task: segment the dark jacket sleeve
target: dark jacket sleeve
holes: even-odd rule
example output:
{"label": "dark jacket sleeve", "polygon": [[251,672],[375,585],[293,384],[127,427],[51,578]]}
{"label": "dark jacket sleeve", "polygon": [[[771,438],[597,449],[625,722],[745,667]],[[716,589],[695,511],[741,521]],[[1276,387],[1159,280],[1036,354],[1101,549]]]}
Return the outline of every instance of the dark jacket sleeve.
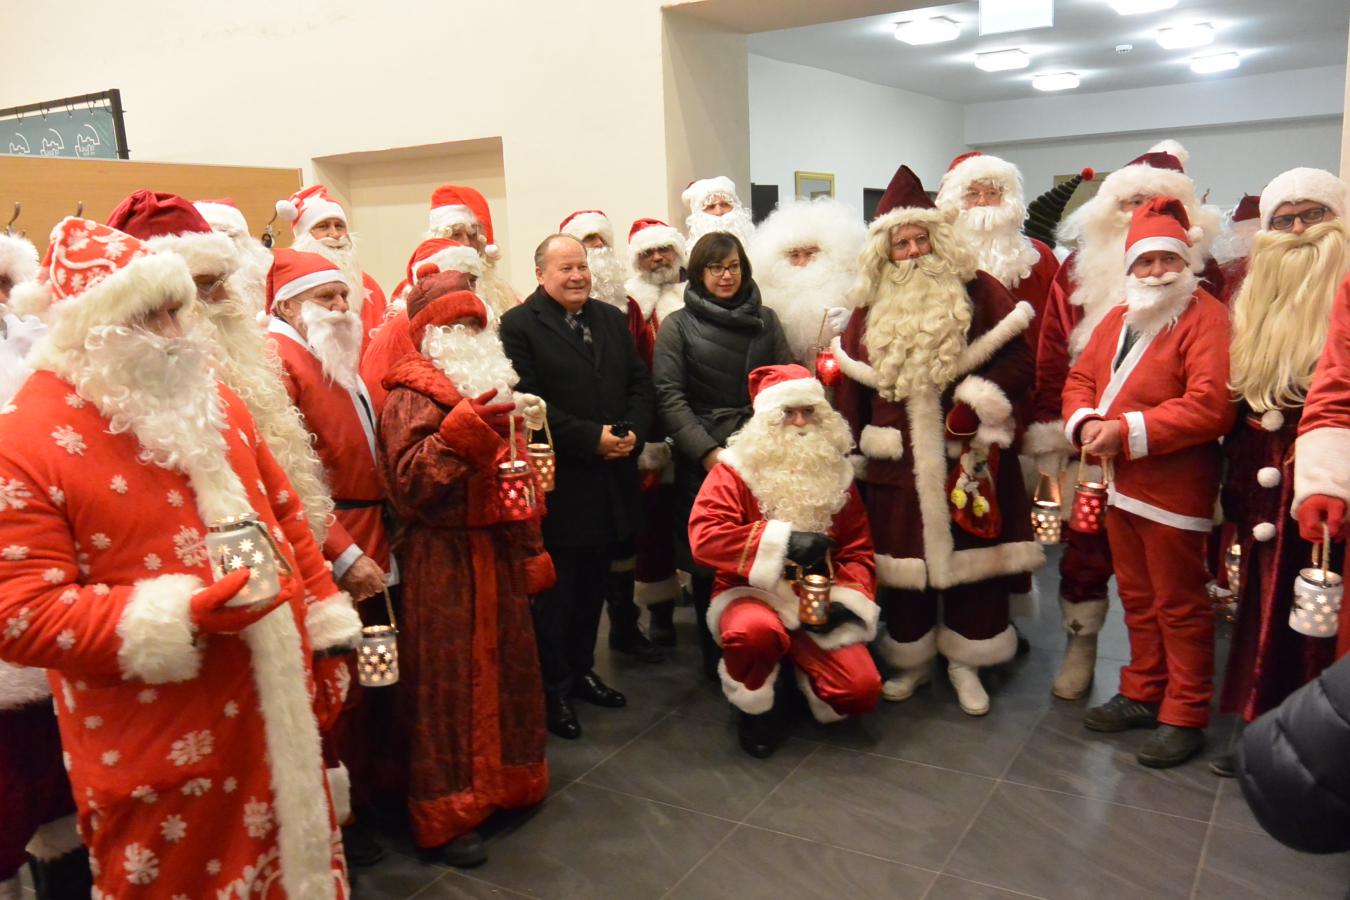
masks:
{"label": "dark jacket sleeve", "polygon": [[[773,364],[780,365],[795,363],[796,361],[786,337],[780,320],[774,310],[765,307],[763,311],[765,318],[765,324],[770,334]],[[808,361],[813,367],[814,361]]]}
{"label": "dark jacket sleeve", "polygon": [[691,408],[686,397],[686,360],[683,334],[679,319],[687,314],[682,310],[674,313],[663,322],[658,334],[653,363],[653,378],[660,417],[667,434],[671,436],[679,453],[694,462],[699,462],[710,452],[720,446],[719,442],[709,434]]}
{"label": "dark jacket sleeve", "polygon": [[[500,335],[504,349],[519,377],[517,391],[536,394],[547,401],[556,394],[542,384],[535,367],[533,344],[528,333],[530,310],[520,305],[503,316],[500,327]],[[598,448],[603,424],[569,414],[552,403],[548,403],[547,418],[558,452],[575,457],[594,456]]]}
{"label": "dark jacket sleeve", "polygon": [[1238,775],[1243,794],[1261,826],[1283,844],[1306,853],[1332,853],[1350,850],[1350,731],[1350,656],[1324,671],[1319,678],[1299,689],[1277,708],[1262,716],[1245,730],[1239,748]]}

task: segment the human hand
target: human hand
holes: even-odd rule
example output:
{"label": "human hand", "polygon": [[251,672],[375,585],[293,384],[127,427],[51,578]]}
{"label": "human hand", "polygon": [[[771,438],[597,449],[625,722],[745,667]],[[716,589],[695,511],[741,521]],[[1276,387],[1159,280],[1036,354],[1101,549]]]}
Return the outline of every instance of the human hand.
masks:
{"label": "human hand", "polygon": [[1325,523],[1332,539],[1338,541],[1345,540],[1347,504],[1343,499],[1326,495],[1317,494],[1307,497],[1299,507],[1296,514],[1300,534],[1305,540],[1318,545],[1323,541],[1323,523]]}
{"label": "human hand", "polygon": [[498,391],[494,388],[470,400],[471,407],[483,422],[500,434],[507,434],[509,430],[509,420],[515,408],[515,403],[510,400],[492,404],[492,400],[496,395]]}
{"label": "human hand", "polygon": [[614,435],[611,425],[603,425],[597,452],[603,459],[610,460],[622,459],[630,455],[636,445],[636,437],[630,432],[621,437]]}
{"label": "human hand", "polygon": [[192,623],[201,631],[211,633],[231,634],[241,632],[292,598],[294,580],[285,578],[281,591],[272,599],[243,606],[227,607],[228,603],[237,596],[252,576],[251,569],[240,568],[193,594],[190,603],[190,615]]}
{"label": "human hand", "polygon": [[350,566],[338,581],[339,586],[357,602],[382,593],[386,583],[385,574],[381,567],[368,556],[362,555]]}
{"label": "human hand", "polygon": [[1115,421],[1095,420],[1084,425],[1080,432],[1083,449],[1089,454],[1102,459],[1110,459],[1120,454],[1122,447],[1119,423]]}

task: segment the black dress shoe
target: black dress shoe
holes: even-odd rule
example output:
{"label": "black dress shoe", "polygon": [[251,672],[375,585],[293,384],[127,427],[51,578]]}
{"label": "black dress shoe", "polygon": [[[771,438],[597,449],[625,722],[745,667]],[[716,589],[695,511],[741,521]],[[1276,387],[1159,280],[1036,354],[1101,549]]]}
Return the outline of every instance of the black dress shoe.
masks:
{"label": "black dress shoe", "polygon": [[738,736],[741,747],[749,755],[758,759],[766,759],[772,756],[777,747],[777,737],[772,712],[755,715],[741,712],[738,724]]}
{"label": "black dress shoe", "polygon": [[1236,778],[1236,752],[1228,752],[1215,757],[1209,761],[1209,767],[1210,771],[1217,776],[1225,778]]}
{"label": "black dress shoe", "polygon": [[1201,750],[1205,742],[1204,730],[1200,728],[1175,726],[1160,723],[1157,729],[1140,748],[1136,754],[1136,759],[1141,765],[1152,768],[1168,768],[1182,764]]}
{"label": "black dress shoe", "polygon": [[1145,703],[1128,699],[1121,694],[1117,694],[1105,703],[1088,710],[1082,722],[1086,728],[1093,731],[1109,733],[1119,732],[1135,728],[1150,728],[1156,726],[1159,704]]}
{"label": "black dress shoe", "polygon": [[458,868],[471,868],[484,864],[487,858],[484,843],[479,833],[475,831],[470,831],[443,846],[440,851],[439,856],[448,865]]}
{"label": "black dress shoe", "polygon": [[357,824],[350,826],[345,826],[341,828],[345,856],[349,866],[360,868],[374,866],[385,857],[385,852],[363,826]]}
{"label": "black dress shoe", "polygon": [[646,636],[638,625],[634,624],[622,632],[611,627],[609,638],[609,646],[614,651],[631,657],[639,661],[649,663],[659,663],[666,659],[666,653]]}
{"label": "black dress shoe", "polygon": [[572,696],[577,699],[581,699],[598,706],[609,708],[621,708],[626,706],[626,698],[622,693],[606,685],[594,672],[590,672],[578,679],[573,689]]}
{"label": "black dress shoe", "polygon": [[42,900],[72,900],[91,897],[92,879],[88,851],[82,846],[53,860],[39,860],[29,856],[28,863],[36,896]]}
{"label": "black dress shoe", "polygon": [[564,739],[573,740],[581,737],[581,726],[567,697],[550,694],[546,696],[546,708],[547,728],[554,735]]}
{"label": "black dress shoe", "polygon": [[649,614],[648,637],[651,642],[662,647],[674,647],[678,642],[673,620],[676,605],[674,599],[651,604],[649,608]]}

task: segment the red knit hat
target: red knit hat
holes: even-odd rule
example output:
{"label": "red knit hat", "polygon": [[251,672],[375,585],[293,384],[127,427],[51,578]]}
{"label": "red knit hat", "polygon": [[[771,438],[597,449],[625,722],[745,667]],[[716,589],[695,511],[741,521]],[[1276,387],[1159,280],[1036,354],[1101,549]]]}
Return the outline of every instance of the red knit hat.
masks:
{"label": "red knit hat", "polygon": [[474,188],[457,185],[442,185],[434,190],[431,200],[431,208],[429,216],[429,227],[432,232],[439,233],[458,224],[478,224],[482,229],[484,239],[488,246],[484,251],[490,258],[499,252],[496,245],[489,206],[482,194]]}
{"label": "red knit hat", "polygon": [[318,254],[294,250],[289,248],[281,248],[274,251],[272,264],[266,280],[265,309],[269,314],[273,312],[275,304],[294,297],[310,289],[333,282],[347,284],[345,277],[337,266]]}
{"label": "red knit hat", "polygon": [[677,230],[661,220],[654,218],[641,218],[633,221],[628,234],[628,246],[631,264],[636,268],[638,257],[645,251],[656,248],[669,246],[675,249],[680,266],[684,264],[686,259],[686,247],[683,237]]}
{"label": "red knit hat", "polygon": [[1153,251],[1169,251],[1177,254],[1190,263],[1191,258],[1190,245],[1201,236],[1200,229],[1191,227],[1189,216],[1183,203],[1178,199],[1171,197],[1154,197],[1135,209],[1126,241],[1125,256],[1127,270],[1141,254]]}
{"label": "red knit hat", "polygon": [[166,251],[175,253],[186,260],[193,275],[229,273],[235,267],[237,250],[228,236],[216,233],[194,205],[179,195],[141,189],[128,196],[109,215],[106,224],[142,241],[154,252]]}
{"label": "red knit hat", "polygon": [[445,238],[431,238],[423,241],[414,251],[406,267],[406,283],[411,286],[416,285],[420,279],[430,275],[453,270],[480,277],[483,272],[483,263],[476,250],[457,241]]}
{"label": "red knit hat", "polygon": [[798,406],[809,406],[827,403],[823,386],[806,368],[796,364],[760,366],[749,373],[748,388],[755,412]]}
{"label": "red knit hat", "polygon": [[590,235],[598,235],[611,250],[614,246],[614,237],[612,225],[604,212],[599,210],[581,210],[568,215],[559,225],[559,231],[582,241]]}
{"label": "red knit hat", "polygon": [[316,184],[292,194],[287,200],[277,201],[276,208],[279,217],[290,224],[295,235],[305,233],[322,220],[335,217],[347,223],[347,216],[341,205],[331,198],[325,185]]}
{"label": "red knit hat", "polygon": [[420,307],[410,320],[409,333],[414,345],[420,348],[426,329],[435,326],[448,326],[465,319],[474,320],[480,329],[487,327],[490,317],[487,305],[475,294],[467,290],[453,290],[431,300]]}

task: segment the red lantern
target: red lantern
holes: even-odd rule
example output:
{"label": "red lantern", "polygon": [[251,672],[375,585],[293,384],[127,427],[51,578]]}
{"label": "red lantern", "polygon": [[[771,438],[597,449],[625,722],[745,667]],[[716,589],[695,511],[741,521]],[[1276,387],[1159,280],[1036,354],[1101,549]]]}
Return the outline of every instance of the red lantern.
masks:
{"label": "red lantern", "polygon": [[498,485],[499,503],[504,521],[521,521],[533,517],[535,506],[535,486],[533,474],[528,463],[522,460],[517,459],[499,463]]}
{"label": "red lantern", "polygon": [[1080,465],[1069,525],[1073,530],[1086,534],[1097,534],[1101,532],[1104,525],[1108,497],[1109,461],[1103,460],[1104,483],[1086,480],[1084,473],[1086,462],[1086,450],[1080,458]]}
{"label": "red lantern", "polygon": [[824,386],[831,387],[836,386],[841,379],[842,373],[839,363],[830,348],[822,347],[816,352],[815,366],[817,376]]}

